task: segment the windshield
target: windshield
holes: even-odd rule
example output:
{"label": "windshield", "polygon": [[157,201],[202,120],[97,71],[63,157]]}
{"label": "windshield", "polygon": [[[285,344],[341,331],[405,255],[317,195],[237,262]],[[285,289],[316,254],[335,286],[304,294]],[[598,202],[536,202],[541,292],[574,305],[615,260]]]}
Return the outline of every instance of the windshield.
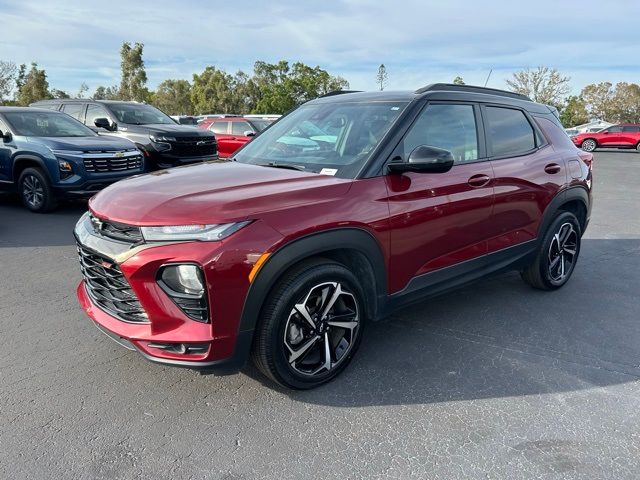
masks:
{"label": "windshield", "polygon": [[252,119],[248,120],[250,124],[252,124],[256,131],[260,132],[269,126],[272,122],[268,120],[260,119]]}
{"label": "windshield", "polygon": [[114,103],[107,105],[116,118],[118,123],[139,125],[152,124],[176,124],[176,122],[167,115],[156,108],[149,105],[141,104]]}
{"label": "windshield", "polygon": [[407,104],[406,102],[391,102],[343,103],[325,103],[304,105],[283,118],[254,139],[235,155],[234,159],[239,162],[252,164],[289,167],[311,172],[330,174],[345,178],[353,178],[362,167],[373,150]]}
{"label": "windshield", "polygon": [[96,136],[97,134],[75,119],[64,113],[48,112],[34,112],[8,112],[4,114],[6,119],[17,135],[39,137],[79,137]]}

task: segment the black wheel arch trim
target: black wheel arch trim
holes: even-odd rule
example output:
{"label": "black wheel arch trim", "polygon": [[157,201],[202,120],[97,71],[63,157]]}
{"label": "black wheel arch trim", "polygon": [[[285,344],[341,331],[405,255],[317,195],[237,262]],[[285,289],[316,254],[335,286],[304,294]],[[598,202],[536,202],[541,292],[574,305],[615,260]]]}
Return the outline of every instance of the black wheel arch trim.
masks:
{"label": "black wheel arch trim", "polygon": [[542,219],[538,228],[537,237],[538,241],[542,241],[545,232],[563,205],[576,200],[581,202],[585,208],[586,214],[585,222],[581,234],[583,234],[589,220],[591,208],[590,194],[583,186],[575,186],[565,189],[557,194],[548,205],[543,214]]}
{"label": "black wheel arch trim", "polygon": [[30,162],[35,163],[43,170],[45,175],[49,178],[49,173],[44,159],[36,155],[28,154],[19,154],[14,157],[12,164],[12,177],[16,183],[19,180],[16,168],[21,162]]}
{"label": "black wheel arch trim", "polygon": [[[359,251],[365,256],[371,267],[376,294],[372,306],[376,310],[381,300],[387,293],[386,268],[382,251],[377,241],[371,233],[364,229],[356,227],[346,227],[326,230],[303,236],[285,244],[272,253],[261,268],[251,284],[245,299],[239,326],[239,333],[254,330],[263,304],[269,292],[279,277],[287,270],[297,263],[313,256],[320,256],[324,253],[337,250],[351,249]],[[375,311],[371,313],[375,316]]]}

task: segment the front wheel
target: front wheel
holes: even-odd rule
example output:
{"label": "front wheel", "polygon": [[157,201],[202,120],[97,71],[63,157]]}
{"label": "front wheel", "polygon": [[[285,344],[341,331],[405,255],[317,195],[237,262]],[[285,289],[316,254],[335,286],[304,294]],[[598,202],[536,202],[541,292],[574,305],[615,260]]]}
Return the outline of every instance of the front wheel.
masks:
{"label": "front wheel", "polygon": [[365,319],[364,293],[356,277],[344,266],[336,262],[319,259],[306,262],[288,272],[272,291],[264,306],[252,353],[253,361],[263,374],[283,386],[296,389],[307,389],[316,387],[331,380],[344,370],[358,348],[362,336]]}
{"label": "front wheel", "polygon": [[640,141],[636,146],[636,149],[639,153],[640,151]]}
{"label": "front wheel", "polygon": [[32,212],[41,213],[47,212],[53,210],[57,205],[50,183],[45,173],[38,168],[26,168],[20,175],[18,183],[20,196],[23,204]]}
{"label": "front wheel", "polygon": [[587,139],[582,142],[581,146],[582,150],[589,152],[593,152],[596,149],[597,145],[596,141],[592,139]]}
{"label": "front wheel", "polygon": [[523,280],[535,288],[546,290],[552,290],[562,287],[569,279],[575,267],[579,255],[581,243],[581,228],[576,216],[570,212],[563,212],[556,217],[547,230],[541,243],[536,258],[528,268],[521,273]]}

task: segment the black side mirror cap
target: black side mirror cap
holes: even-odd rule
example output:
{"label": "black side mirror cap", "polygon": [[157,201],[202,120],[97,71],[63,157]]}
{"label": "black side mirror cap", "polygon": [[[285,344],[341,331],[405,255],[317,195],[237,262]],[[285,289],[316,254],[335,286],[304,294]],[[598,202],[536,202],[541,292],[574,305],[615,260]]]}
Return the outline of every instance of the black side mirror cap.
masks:
{"label": "black side mirror cap", "polygon": [[420,145],[413,150],[406,161],[393,161],[387,164],[388,172],[397,173],[411,172],[422,173],[444,173],[450,170],[454,164],[454,159],[453,155],[450,151],[428,145]]}
{"label": "black side mirror cap", "polygon": [[9,142],[12,140],[12,136],[11,132],[7,131],[6,132],[0,131],[0,138],[1,138],[3,142]]}
{"label": "black side mirror cap", "polygon": [[109,119],[101,117],[102,118],[96,118],[94,121],[94,125],[99,128],[103,128],[110,131],[115,131],[117,127],[118,126],[114,123],[112,124],[109,120]]}

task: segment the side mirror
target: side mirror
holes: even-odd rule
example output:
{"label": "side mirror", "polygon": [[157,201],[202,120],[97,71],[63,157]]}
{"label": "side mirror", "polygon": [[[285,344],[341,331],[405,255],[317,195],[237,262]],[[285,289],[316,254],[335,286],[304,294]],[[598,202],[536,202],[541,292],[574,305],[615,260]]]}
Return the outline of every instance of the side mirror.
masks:
{"label": "side mirror", "polygon": [[444,173],[450,170],[454,163],[454,158],[452,153],[447,150],[427,145],[422,145],[415,148],[410,154],[407,161],[392,162],[388,164],[388,170],[393,173],[413,172],[422,173]]}
{"label": "side mirror", "polygon": [[116,123],[112,124],[107,118],[101,118],[103,117],[99,118],[96,118],[94,121],[95,126],[99,128],[103,128],[109,131],[115,131],[117,127]]}
{"label": "side mirror", "polygon": [[4,143],[9,142],[12,140],[12,135],[10,131],[4,132],[0,131],[0,137]]}
{"label": "side mirror", "polygon": [[248,130],[246,131],[244,131],[243,134],[244,136],[251,137],[255,136],[255,132]]}

